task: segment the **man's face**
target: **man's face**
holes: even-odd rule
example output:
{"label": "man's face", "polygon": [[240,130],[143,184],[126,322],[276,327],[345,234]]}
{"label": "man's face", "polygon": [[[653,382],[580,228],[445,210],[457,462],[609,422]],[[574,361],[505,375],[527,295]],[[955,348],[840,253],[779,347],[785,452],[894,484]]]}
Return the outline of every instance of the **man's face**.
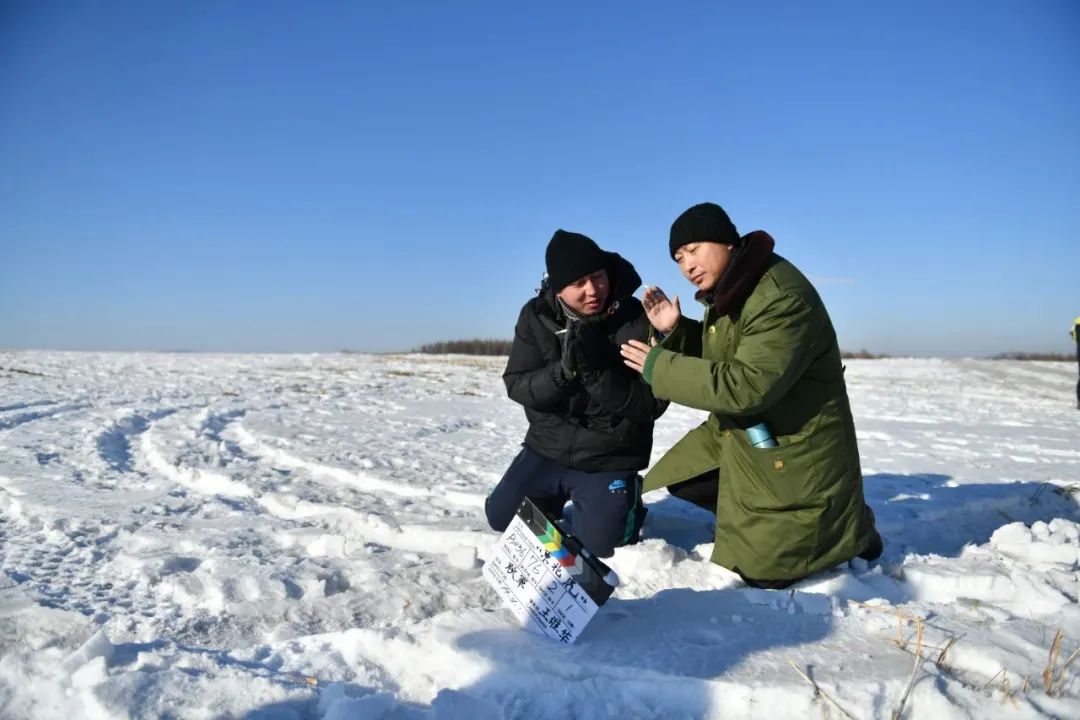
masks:
{"label": "man's face", "polygon": [[606,270],[601,269],[577,279],[556,293],[562,301],[575,312],[581,315],[588,316],[593,315],[601,311],[605,305],[609,294],[609,284]]}
{"label": "man's face", "polygon": [[675,252],[675,259],[678,263],[681,272],[694,286],[703,291],[710,291],[714,289],[730,263],[734,247],[733,245],[710,242],[687,243]]}

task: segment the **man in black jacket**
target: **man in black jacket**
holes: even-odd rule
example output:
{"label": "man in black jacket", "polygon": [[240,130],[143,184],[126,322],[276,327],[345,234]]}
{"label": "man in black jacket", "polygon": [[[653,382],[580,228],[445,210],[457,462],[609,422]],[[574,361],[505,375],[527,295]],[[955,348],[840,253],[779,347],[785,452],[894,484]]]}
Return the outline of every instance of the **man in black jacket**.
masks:
{"label": "man in black jacket", "polygon": [[596,557],[609,557],[617,546],[636,542],[645,513],[640,497],[641,479],[637,472],[649,464],[654,423],[668,403],[655,399],[648,385],[620,361],[619,346],[630,339],[646,340],[650,325],[640,302],[632,296],[642,282],[632,265],[616,253],[605,252],[584,235],[557,230],[546,249],[547,276],[537,296],[529,300],[521,310],[507,367],[503,376],[510,398],[524,406],[529,425],[523,447],[485,503],[486,516],[493,530],[505,530],[523,498],[528,497],[549,514],[559,518],[567,501],[572,502],[571,530]]}

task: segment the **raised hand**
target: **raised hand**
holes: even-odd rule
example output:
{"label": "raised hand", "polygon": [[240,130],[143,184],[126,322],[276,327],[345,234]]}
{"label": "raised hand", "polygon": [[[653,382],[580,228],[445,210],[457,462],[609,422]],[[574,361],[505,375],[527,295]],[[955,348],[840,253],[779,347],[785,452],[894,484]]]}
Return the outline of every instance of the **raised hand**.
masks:
{"label": "raised hand", "polygon": [[661,288],[654,286],[647,286],[642,301],[646,314],[652,326],[661,333],[668,334],[674,329],[681,316],[681,309],[677,295],[673,300],[669,300]]}

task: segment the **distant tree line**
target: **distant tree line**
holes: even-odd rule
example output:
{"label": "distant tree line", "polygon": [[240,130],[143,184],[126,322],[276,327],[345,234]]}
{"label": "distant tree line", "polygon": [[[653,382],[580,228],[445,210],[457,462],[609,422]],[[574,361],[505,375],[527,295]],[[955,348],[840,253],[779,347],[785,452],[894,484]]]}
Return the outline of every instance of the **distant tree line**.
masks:
{"label": "distant tree line", "polygon": [[995,354],[991,359],[996,360],[1013,360],[1036,361],[1073,361],[1077,358],[1074,354],[1051,353],[1011,352]]}
{"label": "distant tree line", "polygon": [[864,348],[858,351],[841,351],[841,357],[845,359],[885,359],[890,357],[890,355],[873,353]]}
{"label": "distant tree line", "polygon": [[495,339],[472,339],[464,340],[440,341],[422,345],[417,352],[428,354],[459,354],[493,356],[507,356],[510,352],[512,341]]}

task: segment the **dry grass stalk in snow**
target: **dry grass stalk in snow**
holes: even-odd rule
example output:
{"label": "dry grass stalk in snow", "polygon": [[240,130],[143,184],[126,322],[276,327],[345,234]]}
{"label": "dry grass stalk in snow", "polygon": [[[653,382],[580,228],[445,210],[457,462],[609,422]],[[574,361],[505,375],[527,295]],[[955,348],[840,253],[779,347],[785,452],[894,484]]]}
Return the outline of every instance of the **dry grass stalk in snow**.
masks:
{"label": "dry grass stalk in snow", "polygon": [[912,672],[907,686],[896,709],[892,715],[892,720],[899,720],[902,716],[904,707],[912,690],[919,671],[924,661],[922,654],[924,627],[924,618],[917,618],[915,656]]}
{"label": "dry grass stalk in snow", "polygon": [[815,695],[823,698],[839,711],[842,715],[850,720],[855,719],[834,700],[820,688],[820,686],[811,678],[797,665],[789,659],[788,662],[799,675],[814,688]]}
{"label": "dry grass stalk in snow", "polygon": [[1073,651],[1066,660],[1057,668],[1057,662],[1060,655],[1060,648],[1063,635],[1060,628],[1055,635],[1047,665],[1043,672],[1044,684],[1047,694],[1053,697],[1060,697],[1065,685],[1067,670],[1080,653],[1080,647]]}
{"label": "dry grass stalk in snow", "polygon": [[1048,694],[1052,694],[1055,682],[1055,668],[1062,638],[1062,632],[1060,627],[1055,634],[1051,647],[1048,662],[1042,674],[1045,689]]}
{"label": "dry grass stalk in snow", "polygon": [[941,650],[934,664],[941,670],[946,670],[948,667],[945,662],[947,653],[956,642],[958,637],[954,636],[949,639]]}
{"label": "dry grass stalk in snow", "polygon": [[1005,668],[1001,668],[998,672],[987,681],[983,686],[983,690],[987,689],[996,681],[998,677],[1002,676],[1002,674],[1006,672]]}

